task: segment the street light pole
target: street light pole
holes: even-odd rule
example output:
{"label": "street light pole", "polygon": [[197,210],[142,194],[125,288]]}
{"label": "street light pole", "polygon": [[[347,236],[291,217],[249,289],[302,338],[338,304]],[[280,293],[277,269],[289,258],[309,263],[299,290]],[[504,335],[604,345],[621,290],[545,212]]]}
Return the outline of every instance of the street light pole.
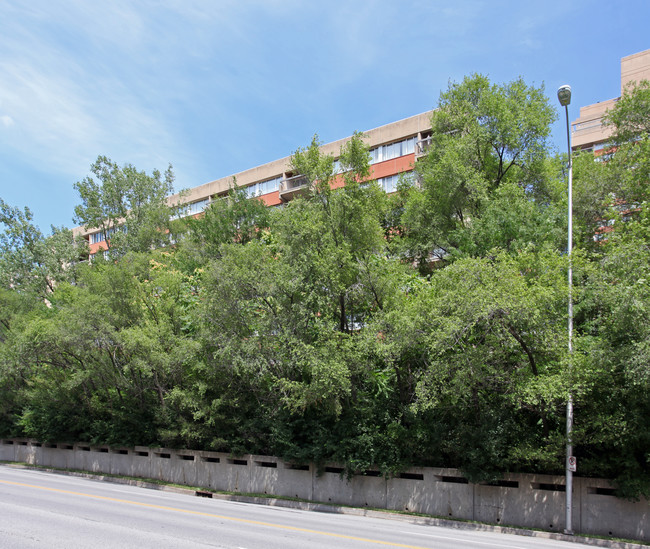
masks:
{"label": "street light pole", "polygon": [[[568,151],[568,244],[567,248],[568,258],[568,337],[569,362],[568,366],[569,382],[571,377],[573,360],[573,305],[572,292],[573,286],[572,271],[572,161],[568,106],[571,100],[571,86],[564,85],[559,88],[557,93],[560,104],[565,107]],[[566,461],[565,465],[566,485],[566,504],[565,534],[573,534],[572,523],[572,508],[573,474],[575,467],[575,460],[572,455],[573,400],[571,388],[569,388],[566,411]]]}

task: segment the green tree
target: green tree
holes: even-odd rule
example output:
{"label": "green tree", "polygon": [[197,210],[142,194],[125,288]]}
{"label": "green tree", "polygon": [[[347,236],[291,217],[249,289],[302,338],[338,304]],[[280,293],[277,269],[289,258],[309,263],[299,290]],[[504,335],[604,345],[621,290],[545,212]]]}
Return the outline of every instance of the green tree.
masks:
{"label": "green tree", "polygon": [[619,203],[630,205],[630,210],[634,205],[648,200],[648,183],[650,179],[650,83],[647,79],[627,87],[621,98],[605,117],[605,123],[613,128],[612,140],[614,147],[609,156],[612,165],[621,181],[623,189],[619,190],[616,197]]}
{"label": "green tree", "polygon": [[322,154],[316,136],[309,148],[296,151],[291,160],[293,170],[307,179],[311,192],[307,198],[292,200],[283,216],[278,216],[275,227],[278,250],[295,268],[309,287],[318,288],[330,303],[318,312],[335,319],[340,332],[351,332],[369,314],[371,307],[379,305],[368,287],[361,283],[360,276],[370,257],[385,254],[386,248],[381,222],[385,216],[386,202],[385,195],[376,183],[369,181],[369,153],[361,134],[355,134],[341,149],[339,158],[340,174],[335,173],[333,157]]}
{"label": "green tree", "polygon": [[631,497],[650,494],[650,412],[650,371],[648,367],[650,355],[650,332],[646,319],[650,313],[650,261],[648,223],[637,218],[626,222],[624,228],[617,228],[602,245],[604,249],[595,259],[583,279],[584,295],[577,309],[577,324],[581,337],[577,342],[587,358],[588,369],[584,371],[580,386],[584,388],[575,408],[577,453],[582,463],[581,470],[584,474],[614,478],[622,496]]}
{"label": "green tree", "polygon": [[129,164],[119,167],[116,163],[104,156],[99,156],[97,160],[91,167],[92,175],[73,185],[79,193],[82,202],[75,207],[74,221],[84,226],[86,230],[99,229],[105,239],[109,251],[121,256],[128,251],[144,251],[167,244],[169,240],[169,231],[173,208],[166,202],[166,197],[173,192],[174,176],[170,165],[163,176],[157,169],[150,176]]}
{"label": "green tree", "polygon": [[432,132],[431,145],[426,156],[417,163],[416,170],[421,189],[412,186],[408,191],[402,222],[407,235],[405,250],[424,265],[432,255],[442,259],[461,247],[464,232],[470,229],[483,214],[494,192],[502,186],[513,185],[525,191],[527,199],[542,207],[548,203],[547,173],[545,163],[550,125],[556,115],[541,87],[527,86],[521,78],[506,84],[491,84],[486,76],[473,75],[458,83],[451,83],[447,91],[441,94],[438,108],[432,114]]}
{"label": "green tree", "polygon": [[[607,249],[601,244],[623,229],[631,227],[627,222],[639,217],[648,200],[648,182],[650,178],[650,82],[643,81],[625,89],[621,98],[604,118],[604,123],[613,131],[610,146],[600,157],[590,153],[574,154],[574,183],[575,191],[574,208],[578,240],[594,251],[602,254]],[[634,229],[638,230],[641,225],[633,224]]]}
{"label": "green tree", "polygon": [[181,242],[182,255],[188,263],[187,268],[197,268],[205,264],[210,260],[221,256],[220,246],[230,243],[237,243],[243,245],[253,240],[262,238],[268,228],[270,213],[269,209],[262,201],[255,198],[249,199],[245,190],[237,186],[235,179],[227,196],[214,200],[202,214],[196,218],[191,217],[184,220],[187,227],[187,235]]}
{"label": "green tree", "polygon": [[[305,177],[309,192],[272,211],[234,187],[226,200],[215,202],[202,218],[187,221],[187,232],[176,246],[151,250],[166,239],[165,222],[146,199],[139,217],[125,197],[132,173],[101,159],[96,166],[98,182],[80,184],[89,198],[79,211],[95,203],[100,231],[131,222],[125,233],[115,232],[110,242],[122,260],[76,263],[63,252],[71,241],[65,230],[45,239],[32,224],[30,214],[1,205],[5,229],[0,242],[0,433],[54,440],[85,440],[115,444],[158,444],[243,453],[275,454],[299,462],[341,462],[349,473],[375,466],[390,474],[412,465],[461,467],[472,480],[492,480],[506,471],[562,472],[564,448],[564,408],[570,387],[575,403],[574,443],[582,474],[613,477],[626,497],[650,493],[649,329],[650,221],[643,171],[647,159],[643,132],[636,132],[631,143],[621,141],[603,163],[583,154],[575,158],[577,248],[574,253],[575,341],[571,378],[567,374],[566,185],[562,157],[549,158],[544,145],[552,113],[540,90],[517,81],[499,87],[475,75],[449,87],[434,118],[433,148],[417,168],[422,188],[407,184],[391,204],[370,177],[367,148],[357,134],[341,149],[338,164],[320,150],[317,138],[292,158],[292,171]],[[410,259],[428,260],[432,250],[445,259],[421,276]],[[615,229],[597,244],[592,238],[599,224],[612,218]],[[105,197],[117,196],[111,219],[102,208],[104,179],[108,182]],[[396,230],[401,209],[404,235]]]}
{"label": "green tree", "polygon": [[580,155],[575,159],[577,215],[584,228],[584,240],[592,249],[591,261],[579,279],[584,292],[576,307],[577,349],[585,364],[580,381],[581,393],[576,400],[575,417],[576,452],[580,459],[582,473],[614,478],[621,496],[631,497],[650,494],[650,443],[647,419],[650,402],[648,398],[648,343],[650,336],[646,328],[650,295],[648,291],[648,244],[650,240],[650,214],[647,207],[650,172],[650,148],[648,138],[650,126],[650,85],[645,81],[628,88],[606,118],[613,131],[612,146],[602,156]]}
{"label": "green tree", "polygon": [[[197,351],[188,312],[197,304],[192,290],[193,280],[167,265],[167,256],[162,252],[145,254],[128,253],[120,262],[99,261],[81,268],[76,285],[60,284],[50,298],[51,306],[21,317],[21,322],[12,331],[0,355],[19,372],[26,372],[26,379],[12,413],[24,434],[45,440],[84,440],[115,444],[164,443],[177,440],[176,434],[170,434],[175,419],[169,415],[167,403],[170,393],[183,382]],[[16,378],[6,375],[6,385]]]}
{"label": "green tree", "polygon": [[57,284],[63,281],[74,279],[77,263],[85,250],[80,243],[75,243],[71,231],[67,229],[52,227],[51,235],[45,237],[34,223],[31,211],[27,208],[21,210],[10,206],[0,199],[0,226],[4,227],[0,235],[0,286],[14,290],[31,293],[43,298],[52,292]]}
{"label": "green tree", "polygon": [[646,138],[650,135],[650,81],[642,80],[641,82],[628,85],[623,92],[622,96],[612,109],[607,112],[603,122],[614,129],[612,140],[615,145],[621,145],[635,141],[639,139]]}
{"label": "green tree", "polygon": [[382,335],[379,346],[385,364],[393,364],[396,379],[409,379],[403,400],[419,418],[428,417],[439,424],[431,428],[430,452],[445,466],[454,463],[476,478],[526,466],[537,470],[562,465],[556,454],[561,448],[561,407],[566,390],[562,381],[566,351],[564,316],[566,293],[565,271],[561,255],[545,250],[542,254],[525,251],[513,256],[500,252],[484,258],[465,258],[432,273],[429,280],[413,285],[406,298],[379,318],[375,330]]}

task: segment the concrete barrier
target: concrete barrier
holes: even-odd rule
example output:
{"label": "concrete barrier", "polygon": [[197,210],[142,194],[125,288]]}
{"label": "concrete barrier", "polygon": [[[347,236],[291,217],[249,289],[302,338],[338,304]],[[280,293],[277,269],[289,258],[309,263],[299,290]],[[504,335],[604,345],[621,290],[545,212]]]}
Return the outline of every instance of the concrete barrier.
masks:
{"label": "concrete barrier", "polygon": [[41,448],[42,458],[42,462],[38,464],[57,468],[70,469],[75,469],[75,458],[74,445],[65,443],[43,443]]}
{"label": "concrete barrier", "polygon": [[218,486],[222,484],[222,469],[220,465],[223,459],[227,456],[221,453],[202,451],[196,452],[197,459],[195,465],[197,473],[196,482],[197,486],[203,487],[216,490]]}
{"label": "concrete barrier", "polygon": [[135,446],[131,455],[131,470],[133,476],[143,478],[152,478],[151,469],[151,456],[152,450],[147,447]]}
{"label": "concrete barrier", "polygon": [[[563,476],[507,474],[497,482],[489,484],[472,484],[456,469],[434,468],[414,468],[390,478],[383,477],[378,470],[372,469],[347,478],[339,464],[328,464],[319,470],[312,464],[288,463],[276,457],[253,455],[237,457],[225,453],[141,447],[129,448],[115,448],[85,444],[41,443],[24,439],[0,439],[0,460],[147,478],[223,491],[295,497],[319,502],[408,511],[449,518],[467,519],[498,524],[561,531],[564,523],[565,489]],[[576,532],[650,541],[650,503],[646,500],[632,502],[615,498],[613,488],[606,480],[574,477],[573,525]]]}
{"label": "concrete barrier", "polygon": [[15,456],[15,445],[14,440],[8,440],[2,439],[4,440],[0,440],[0,461],[16,461]]}
{"label": "concrete barrier", "polygon": [[74,450],[74,457],[75,469],[96,472],[110,472],[106,469],[110,467],[107,447],[101,451],[100,448],[84,444],[76,444]]}
{"label": "concrete barrier", "polygon": [[196,465],[197,457],[194,452],[183,451],[172,453],[172,460],[170,473],[165,480],[177,484],[181,484],[191,486],[197,486],[197,469]]}
{"label": "concrete barrier", "polygon": [[313,499],[317,501],[338,503],[347,505],[363,507],[386,508],[386,481],[378,471],[374,470],[363,471],[360,475],[355,475],[348,479],[344,476],[344,469],[334,464],[329,464],[321,471],[315,471],[313,478]]}
{"label": "concrete barrier", "polygon": [[387,483],[387,508],[392,509],[409,511],[449,518],[474,519],[473,502],[473,487],[464,476],[455,469],[433,468],[415,468],[389,479]]}
{"label": "concrete barrier", "polygon": [[614,497],[611,486],[605,479],[595,479],[579,478],[578,489],[580,493],[580,515],[581,519],[580,526],[581,531],[612,536],[650,541],[650,501],[643,499],[637,502],[629,501]]}
{"label": "concrete barrier", "polygon": [[14,460],[17,461],[32,464],[39,463],[42,459],[42,445],[38,443],[32,444],[27,440],[15,440],[13,445],[14,451]]}
{"label": "concrete barrier", "polygon": [[219,465],[216,469],[219,473],[216,479],[217,490],[236,492],[251,493],[250,476],[250,456],[237,458],[224,456]]}

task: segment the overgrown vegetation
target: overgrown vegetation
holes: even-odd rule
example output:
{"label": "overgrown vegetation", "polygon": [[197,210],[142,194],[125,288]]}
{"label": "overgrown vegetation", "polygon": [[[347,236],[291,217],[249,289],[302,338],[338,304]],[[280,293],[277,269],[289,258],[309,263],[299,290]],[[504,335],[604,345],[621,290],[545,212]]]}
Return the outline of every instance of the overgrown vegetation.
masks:
{"label": "overgrown vegetation", "polygon": [[214,202],[200,219],[175,220],[163,197],[171,190],[172,172],[150,176],[100,157],[92,169],[95,176],[75,185],[82,197],[76,220],[112,236],[108,257],[97,255],[91,263],[78,260],[88,252],[63,228],[46,237],[33,225],[30,214],[1,203],[0,264],[0,436],[29,436],[45,441],[83,441],[118,445],[145,444],[277,455],[293,461],[340,462],[350,471],[377,466],[386,474],[413,465],[458,466],[473,480],[490,480],[507,471],[561,473],[564,465],[564,407],[570,389],[576,402],[574,444],[581,474],[615,478],[622,496],[650,495],[650,212],[647,207],[650,158],[648,82],[627,91],[610,116],[616,145],[604,163],[585,153],[575,158],[575,356],[570,378],[567,367],[566,159],[550,155],[546,140],[555,114],[542,90],[518,80],[501,86],[477,74],[443,92],[432,120],[434,132],[429,154],[415,166],[418,184],[406,180],[396,195],[386,196],[369,178],[368,152],[359,134],[339,154],[345,186],[337,188],[334,159],[321,154],[317,140],[293,156],[293,170],[308,177],[310,193],[272,211],[234,187],[228,198]]}

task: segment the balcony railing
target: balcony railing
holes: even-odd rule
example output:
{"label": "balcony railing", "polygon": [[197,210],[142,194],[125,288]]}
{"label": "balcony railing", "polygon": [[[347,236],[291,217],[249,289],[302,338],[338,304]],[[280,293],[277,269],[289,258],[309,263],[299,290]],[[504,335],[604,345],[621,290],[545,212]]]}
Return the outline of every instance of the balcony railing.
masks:
{"label": "balcony railing", "polygon": [[296,175],[288,178],[284,178],[280,184],[279,191],[280,198],[284,200],[289,200],[305,192],[309,189],[309,181],[305,175]]}
{"label": "balcony railing", "polygon": [[432,137],[430,136],[416,142],[415,151],[415,157],[418,158],[425,155],[431,146],[432,142]]}
{"label": "balcony railing", "polygon": [[580,132],[582,131],[591,130],[595,128],[600,128],[602,125],[602,117],[596,119],[588,120],[584,122],[576,123],[573,124],[572,129],[574,133]]}

